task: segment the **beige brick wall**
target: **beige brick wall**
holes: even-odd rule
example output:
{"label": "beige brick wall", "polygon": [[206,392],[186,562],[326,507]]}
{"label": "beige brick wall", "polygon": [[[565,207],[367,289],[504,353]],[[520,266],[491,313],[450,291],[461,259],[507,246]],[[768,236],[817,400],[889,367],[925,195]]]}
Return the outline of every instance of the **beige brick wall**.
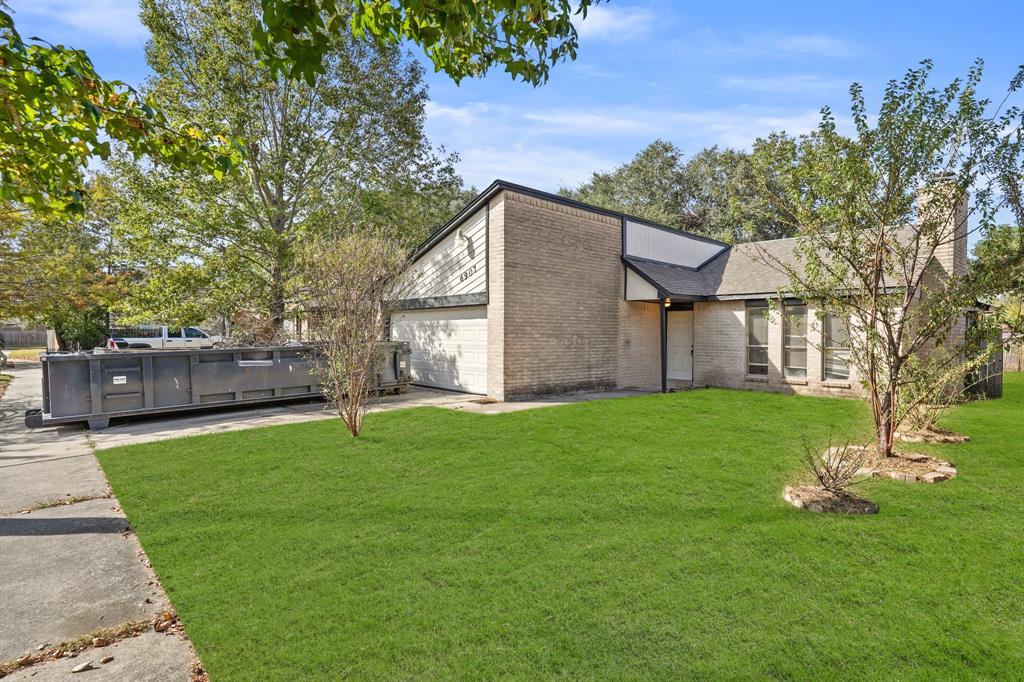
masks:
{"label": "beige brick wall", "polygon": [[655,303],[631,302],[622,301],[623,295],[620,294],[620,338],[617,383],[619,387],[650,387],[660,385],[660,322],[659,305]]}
{"label": "beige brick wall", "polygon": [[660,380],[659,305],[624,300],[620,221],[599,214],[504,191],[490,201],[488,271],[488,396],[503,401],[545,393],[622,386],[655,386]]}
{"label": "beige brick wall", "polygon": [[[935,250],[933,267],[928,270],[922,279],[921,294],[922,298],[927,297],[928,293],[939,290],[949,275],[963,275],[967,273],[968,249],[968,224],[969,196],[964,196],[946,225],[942,237],[944,241]],[[957,346],[963,343],[966,332],[966,318],[964,313],[949,317],[946,333],[949,340],[945,348],[926,345],[921,354],[929,353],[937,360],[943,356],[956,352]],[[926,187],[921,198],[922,210],[926,210],[930,200],[930,192]],[[960,389],[951,387],[951,391]]]}
{"label": "beige brick wall", "polygon": [[505,332],[504,302],[505,290],[505,218],[504,193],[493,198],[489,203],[488,213],[487,266],[488,289],[487,326],[488,347],[487,354],[487,394],[494,399],[505,400],[504,362]]}
{"label": "beige brick wall", "polygon": [[[968,247],[968,227],[967,223],[968,211],[968,200],[966,196],[963,201],[959,204],[940,238],[943,242],[936,248],[935,257],[944,273],[962,275],[967,273]],[[927,202],[927,196],[923,201]]]}
{"label": "beige brick wall", "polygon": [[694,346],[693,375],[695,385],[746,387],[743,383],[745,346],[744,301],[725,302],[699,302],[694,304]]}
{"label": "beige brick wall", "polygon": [[504,232],[504,397],[510,399],[545,393],[615,387],[618,377],[619,338],[623,285],[620,220],[606,216],[510,192],[504,192],[504,217],[509,229]]}
{"label": "beige brick wall", "polygon": [[816,320],[813,308],[808,308],[807,380],[790,380],[783,377],[783,331],[780,316],[773,313],[769,321],[769,368],[767,377],[749,377],[746,371],[746,305],[744,301],[695,302],[694,309],[694,385],[709,386],[815,395],[850,396],[859,391],[855,370],[851,368],[850,382],[824,382],[821,350],[821,324]]}

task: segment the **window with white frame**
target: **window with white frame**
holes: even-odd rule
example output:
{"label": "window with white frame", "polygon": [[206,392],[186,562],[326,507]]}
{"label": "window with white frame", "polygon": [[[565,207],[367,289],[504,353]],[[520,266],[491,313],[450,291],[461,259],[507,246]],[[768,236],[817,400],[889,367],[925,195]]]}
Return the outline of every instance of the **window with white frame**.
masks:
{"label": "window with white frame", "polygon": [[807,306],[802,304],[786,304],[784,309],[783,353],[784,377],[790,379],[805,379],[807,375]]}
{"label": "window with white frame", "polygon": [[766,305],[752,305],[747,307],[746,312],[747,340],[747,374],[755,376],[768,376],[768,322],[767,313],[768,309]]}
{"label": "window with white frame", "polygon": [[848,380],[850,375],[849,365],[850,359],[850,353],[849,334],[847,320],[837,315],[827,314],[823,321],[823,378],[827,381],[833,380],[844,381]]}

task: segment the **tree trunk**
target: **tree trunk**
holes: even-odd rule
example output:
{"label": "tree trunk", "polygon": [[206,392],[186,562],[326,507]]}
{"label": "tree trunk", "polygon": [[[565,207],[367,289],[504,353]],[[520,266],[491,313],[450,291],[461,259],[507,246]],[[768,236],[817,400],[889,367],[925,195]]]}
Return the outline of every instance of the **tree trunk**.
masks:
{"label": "tree trunk", "polygon": [[881,405],[876,421],[877,440],[880,454],[885,457],[890,457],[892,454],[894,439],[894,412],[895,404],[891,390],[887,390],[882,396]]}
{"label": "tree trunk", "polygon": [[269,307],[270,321],[273,331],[278,332],[282,331],[284,327],[285,315],[285,286],[282,269],[280,262],[274,264],[271,274]]}

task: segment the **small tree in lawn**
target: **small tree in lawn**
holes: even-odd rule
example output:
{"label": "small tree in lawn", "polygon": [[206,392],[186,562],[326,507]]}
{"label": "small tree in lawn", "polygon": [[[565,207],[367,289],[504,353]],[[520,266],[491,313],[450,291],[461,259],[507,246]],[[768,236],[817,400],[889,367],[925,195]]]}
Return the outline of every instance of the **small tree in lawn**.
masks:
{"label": "small tree in lawn", "polygon": [[976,95],[983,69],[979,60],[964,80],[957,79],[940,91],[928,86],[931,63],[927,61],[887,86],[877,121],[869,119],[860,85],[851,86],[854,136],[840,135],[831,112],[825,108],[817,131],[794,140],[781,135],[755,145],[754,166],[763,192],[774,193],[772,204],[783,207],[802,238],[796,246],[796,262],[784,263],[762,251],[762,258],[789,275],[788,295],[817,303],[819,311],[849,320],[850,363],[856,368],[872,408],[879,452],[891,457],[895,431],[913,409],[947,392],[962,390],[964,376],[985,364],[998,347],[980,342],[992,338],[987,315],[977,315],[968,326],[965,311],[1003,291],[1006,278],[1018,276],[1024,266],[1024,252],[1019,248],[965,272],[941,267],[936,257],[956,247],[965,250],[969,231],[993,229],[998,211],[1007,210],[1024,226],[1024,163],[1021,109],[1007,104],[1024,83],[1024,68],[1012,82],[1006,99],[997,107]]}
{"label": "small tree in lawn", "polygon": [[376,376],[383,360],[384,343],[395,307],[401,298],[404,284],[401,275],[407,263],[407,251],[401,241],[380,234],[369,233],[330,238],[311,238],[299,251],[299,264],[303,287],[303,304],[315,345],[322,356],[319,370],[322,374],[324,395],[333,402],[353,437],[358,436],[366,410],[375,394]]}

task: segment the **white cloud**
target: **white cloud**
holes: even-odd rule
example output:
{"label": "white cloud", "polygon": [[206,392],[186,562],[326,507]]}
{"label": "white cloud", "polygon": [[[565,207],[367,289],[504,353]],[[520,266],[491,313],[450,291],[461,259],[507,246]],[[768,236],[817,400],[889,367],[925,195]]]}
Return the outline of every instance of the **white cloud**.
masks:
{"label": "white cloud", "polygon": [[808,132],[817,126],[821,116],[817,110],[743,106],[729,108],[684,110],[637,107],[565,108],[542,109],[477,103],[455,106],[432,102],[428,107],[428,132],[432,140],[458,152],[461,158],[458,168],[466,183],[482,187],[499,177],[553,191],[563,184],[578,184],[596,170],[607,169],[626,161],[646,144],[659,137],[677,142],[688,154],[712,145],[749,149],[755,139],[776,131],[785,131],[792,135]]}
{"label": "white cloud", "polygon": [[431,120],[446,121],[463,125],[473,124],[481,118],[498,110],[507,111],[506,107],[496,107],[483,102],[474,103],[460,107],[447,106],[429,99],[425,106],[426,117]]}
{"label": "white cloud", "polygon": [[597,5],[589,8],[586,19],[580,21],[577,16],[573,22],[579,34],[581,43],[589,40],[622,43],[638,39],[648,33],[654,23],[655,15],[649,10],[640,8],[620,7],[608,5]]}
{"label": "white cloud", "polygon": [[825,36],[814,35],[794,36],[780,39],[777,43],[778,48],[784,51],[793,53],[831,57],[846,57],[855,56],[860,51],[857,46],[849,42]]}
{"label": "white cloud", "polygon": [[738,89],[791,94],[801,92],[827,92],[834,91],[845,92],[848,88],[851,81],[834,78],[825,78],[814,75],[798,75],[791,75],[752,77],[727,77],[721,80],[724,87]]}
{"label": "white cloud", "polygon": [[561,146],[522,144],[479,145],[459,149],[460,159],[458,168],[467,186],[474,185],[480,190],[496,179],[503,179],[554,192],[562,186],[578,184],[587,179],[595,170],[612,168],[620,162],[588,150]]}
{"label": "white cloud", "polygon": [[748,146],[757,135],[783,129],[791,133],[807,132],[816,125],[820,117],[818,109],[795,110],[769,107],[741,106],[729,108],[684,110],[637,107],[608,107],[601,109],[556,108],[545,110],[530,108],[494,107],[478,104],[472,104],[465,107],[438,107],[443,115],[467,126],[462,133],[478,130],[489,136],[497,131],[518,131],[519,135],[542,136],[612,138],[638,138],[684,134],[688,137],[707,136],[707,144],[725,143],[725,137],[715,136],[714,131],[722,131],[730,141],[745,140],[740,146]]}
{"label": "white cloud", "polygon": [[725,36],[715,31],[705,29],[690,38],[679,47],[717,57],[761,58],[784,57],[804,57],[845,58],[855,56],[865,52],[862,46],[849,41],[822,35],[782,35],[775,33],[765,33]]}
{"label": "white cloud", "polygon": [[648,117],[634,110],[607,109],[603,111],[571,109],[554,109],[547,111],[528,110],[521,113],[522,118],[528,122],[539,124],[530,126],[534,133],[545,133],[582,136],[593,135],[642,135],[652,133],[652,125]]}
{"label": "white cloud", "polygon": [[149,38],[149,33],[138,18],[139,8],[136,0],[34,0],[30,2],[16,0],[11,6],[15,13],[15,21],[19,21],[19,16],[33,16],[54,24],[65,30],[69,37],[58,39],[73,44],[74,37],[92,37],[101,38],[122,46],[139,45]]}

